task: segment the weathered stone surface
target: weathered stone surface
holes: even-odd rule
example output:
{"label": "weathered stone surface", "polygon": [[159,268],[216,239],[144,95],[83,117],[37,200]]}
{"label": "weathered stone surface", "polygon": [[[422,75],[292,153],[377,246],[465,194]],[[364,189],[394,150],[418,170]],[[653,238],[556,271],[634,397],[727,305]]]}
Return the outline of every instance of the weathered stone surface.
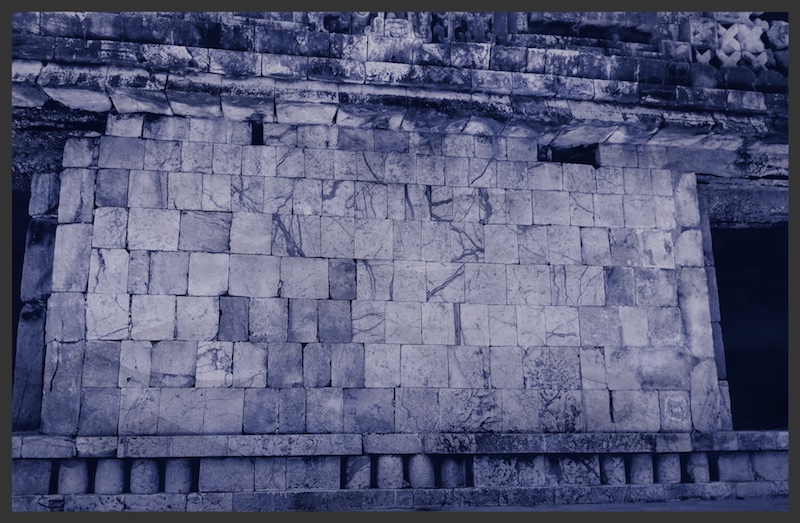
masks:
{"label": "weathered stone surface", "polygon": [[44,390],[42,398],[42,408],[41,431],[46,434],[70,434],[77,432],[81,398],[80,378],[82,370],[85,344],[81,341],[73,343],[52,342],[48,343],[44,371],[44,383],[48,384]]}

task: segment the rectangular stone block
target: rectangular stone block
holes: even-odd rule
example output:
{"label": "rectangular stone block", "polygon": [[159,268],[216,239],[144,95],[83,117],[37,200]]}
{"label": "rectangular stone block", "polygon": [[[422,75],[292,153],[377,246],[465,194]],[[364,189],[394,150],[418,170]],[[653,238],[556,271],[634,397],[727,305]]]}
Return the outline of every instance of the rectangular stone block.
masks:
{"label": "rectangular stone block", "polygon": [[[257,387],[244,389],[244,402],[242,422],[243,432],[247,434],[264,434],[273,433],[278,430],[281,408],[281,393],[278,389],[258,388],[258,382],[254,382]],[[266,369],[264,365],[264,378],[266,381]],[[264,362],[266,362],[266,354],[264,350]],[[303,418],[306,412],[302,412]]]}
{"label": "rectangular stone block", "polygon": [[117,435],[120,393],[119,389],[97,388],[82,388],[81,399],[81,408],[78,429],[79,434],[90,436]]}
{"label": "rectangular stone block", "polygon": [[130,295],[122,293],[107,294],[88,294],[86,301],[86,339],[122,339],[129,336],[129,311]]}
{"label": "rectangular stone block", "polygon": [[203,426],[203,432],[207,434],[241,434],[243,425],[243,407],[244,389],[238,388],[211,388],[206,390],[205,406]]}
{"label": "rectangular stone block", "polygon": [[140,169],[144,169],[145,141],[141,139],[124,137],[109,136],[100,137],[98,167],[105,168]]}
{"label": "rectangular stone block", "polygon": [[94,203],[95,181],[95,170],[68,168],[62,171],[60,175],[60,192],[58,202],[58,223],[90,223],[92,219],[92,214]]}
{"label": "rectangular stone block", "polygon": [[159,418],[160,389],[148,388],[122,388],[120,402],[119,429],[119,435],[139,435],[156,434]]}
{"label": "rectangular stone block", "polygon": [[401,346],[398,344],[375,344],[367,343],[364,347],[364,386],[370,388],[378,387],[383,388],[398,387],[400,384],[400,364]]}
{"label": "rectangular stone block", "polygon": [[400,374],[402,387],[446,387],[448,383],[447,360],[447,347],[442,345],[401,345]]}
{"label": "rectangular stone block", "polygon": [[131,300],[131,337],[135,340],[168,340],[174,338],[176,297],[165,295],[132,295]]}
{"label": "rectangular stone block", "polygon": [[303,382],[303,368],[302,345],[298,343],[270,343],[268,347],[268,360],[267,365],[268,373],[267,386],[273,388],[283,388],[288,387],[301,386]]}
{"label": "rectangular stone block", "polygon": [[350,301],[346,300],[321,300],[318,305],[319,311],[319,330],[318,334],[319,340],[323,342],[346,343],[352,342],[353,332],[351,314]]}
{"label": "rectangular stone block", "polygon": [[387,343],[422,343],[422,327],[421,304],[409,302],[397,302],[391,301],[386,303],[386,319],[385,326]]}
{"label": "rectangular stone block", "polygon": [[197,361],[196,380],[195,385],[199,387],[230,387],[233,382],[233,342],[210,341],[202,341],[197,343]]}
{"label": "rectangular stone block", "polygon": [[[160,249],[156,246],[153,250],[181,250],[211,252],[224,252],[229,250],[230,234],[232,217],[231,213],[221,212],[177,211],[161,211],[165,212],[174,212],[180,214],[179,238],[175,237],[175,247],[168,249]],[[133,213],[132,209],[131,214],[131,220]]]}
{"label": "rectangular stone block", "polygon": [[64,291],[85,292],[87,287],[92,236],[92,224],[64,224],[57,227],[56,231],[52,280],[52,291]]}
{"label": "rectangular stone block", "polygon": [[325,299],[329,297],[328,282],[328,263],[324,260],[320,259],[293,257],[285,257],[280,259],[281,296],[291,298],[306,298]]}
{"label": "rectangular stone block", "polygon": [[337,433],[343,431],[343,389],[332,387],[327,387],[323,388],[314,388],[306,390],[306,427],[308,432],[313,433]]}
{"label": "rectangular stone block", "polygon": [[441,389],[439,396],[439,417],[441,429],[446,432],[466,430],[472,432],[493,432],[499,430],[501,425],[500,390],[472,389]]}
{"label": "rectangular stone block", "polygon": [[150,387],[191,387],[195,385],[195,380],[198,356],[197,342],[183,341],[161,341],[154,344],[152,351],[152,359],[150,377]]}
{"label": "rectangular stone block", "polygon": [[353,389],[349,388],[344,390],[343,400],[344,418],[344,432],[349,433],[385,433],[394,431],[394,390],[390,388]]}
{"label": "rectangular stone block", "polygon": [[47,302],[47,309],[44,340],[46,344],[52,341],[73,342],[85,339],[85,302],[84,295],[80,293],[64,293],[58,292],[51,294]]}
{"label": "rectangular stone block", "polygon": [[200,462],[199,481],[199,488],[201,492],[249,492],[254,490],[254,458],[202,458]]}
{"label": "rectangular stone block", "polygon": [[41,431],[46,434],[70,434],[75,432],[78,428],[81,395],[80,378],[82,371],[85,342],[67,343],[53,342],[47,345],[43,382],[50,385],[45,387],[42,399]]}
{"label": "rectangular stone block", "polygon": [[339,489],[341,459],[337,457],[289,457],[286,463],[286,487],[290,489]]}
{"label": "rectangular stone block", "polygon": [[249,315],[249,329],[251,341],[281,342],[288,340],[288,304],[286,299],[282,298],[254,298],[250,300]]}
{"label": "rectangular stone block", "polygon": [[230,267],[228,278],[228,293],[233,296],[242,296],[258,298],[278,296],[281,285],[280,274],[281,259],[273,256],[261,255],[232,254],[229,261]]}

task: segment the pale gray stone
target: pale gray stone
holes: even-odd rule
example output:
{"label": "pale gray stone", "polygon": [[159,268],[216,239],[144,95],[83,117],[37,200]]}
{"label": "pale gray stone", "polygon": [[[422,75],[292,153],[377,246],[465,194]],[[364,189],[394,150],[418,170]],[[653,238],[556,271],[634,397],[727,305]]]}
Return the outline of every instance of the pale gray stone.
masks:
{"label": "pale gray stone", "polygon": [[289,298],[306,298],[325,299],[329,297],[328,282],[328,264],[326,260],[322,259],[291,257],[280,258],[280,295]]}
{"label": "pale gray stone", "polygon": [[581,239],[581,248],[583,264],[587,265],[606,266],[611,265],[611,256],[607,229],[598,227],[582,227],[580,231]]}
{"label": "pale gray stone", "polygon": [[92,238],[92,224],[62,224],[57,226],[53,259],[52,286],[52,291],[62,291],[85,292],[87,288]]}
{"label": "pale gray stone", "polygon": [[364,386],[370,388],[391,388],[400,386],[400,364],[401,346],[398,344],[377,344],[367,343],[364,347]]}
{"label": "pale gray stone", "polygon": [[532,204],[532,196],[530,190],[506,190],[505,198],[506,202],[506,214],[508,222],[515,225],[532,225],[533,221]]}
{"label": "pale gray stone", "polygon": [[164,295],[131,295],[131,338],[135,340],[169,340],[174,338],[176,297]]}
{"label": "pale gray stone", "polygon": [[215,296],[226,293],[229,288],[229,267],[230,263],[228,254],[216,253],[192,252],[189,256],[188,283],[188,294],[196,296]]}
{"label": "pale gray stone", "polygon": [[[325,388],[312,388],[307,390],[307,404],[306,420],[307,431],[311,433],[337,433],[343,431],[344,416],[343,411],[343,392],[342,388],[327,387]],[[338,466],[337,469],[337,480],[336,484],[338,488]]]}
{"label": "pale gray stone", "polygon": [[[306,176],[315,178],[330,179],[334,178],[335,154],[341,152],[337,150],[327,150],[307,149],[304,151],[305,171]],[[350,166],[351,170],[355,166]]]}
{"label": "pale gray stone", "polygon": [[421,307],[421,303],[405,302],[397,302],[391,301],[386,303],[386,320],[385,324],[386,334],[385,341],[388,343],[422,343],[422,328]]}
{"label": "pale gray stone", "polygon": [[606,381],[605,359],[603,347],[580,347],[580,356],[581,386],[582,390],[603,389],[607,388]]}
{"label": "pale gray stone", "polygon": [[156,251],[151,253],[150,258],[150,266],[149,271],[150,279],[147,288],[149,294],[170,294],[179,295],[186,294],[188,287],[189,261],[190,254],[183,252],[160,252]]}
{"label": "pale gray stone", "polygon": [[417,388],[404,386],[396,389],[395,427],[398,432],[408,432],[415,433],[432,432],[438,430],[438,388]]}
{"label": "pale gray stone", "polygon": [[550,277],[550,268],[546,265],[529,265],[510,265],[506,267],[507,295],[507,303],[518,305],[549,305],[551,300]]}
{"label": "pale gray stone", "polygon": [[83,340],[85,335],[85,296],[81,293],[65,293],[57,292],[50,295],[47,301],[47,313],[45,323],[45,343],[56,341],[70,342]]}
{"label": "pale gray stone", "polygon": [[505,224],[509,222],[506,205],[505,190],[501,189],[485,188],[477,188],[476,197],[478,206],[479,222],[486,224]]}
{"label": "pale gray stone", "polygon": [[431,221],[453,221],[453,188],[448,186],[433,186],[428,193]]}
{"label": "pale gray stone", "polygon": [[253,176],[233,176],[231,179],[230,192],[230,207],[232,212],[244,212],[259,213],[263,212],[264,192],[264,178]]}
{"label": "pale gray stone", "polygon": [[280,272],[281,258],[264,255],[230,254],[229,294],[235,296],[262,297],[276,297],[281,289]]}
{"label": "pale gray stone", "polygon": [[541,428],[544,432],[577,432],[583,430],[584,422],[581,404],[581,393],[577,390],[554,390],[540,390],[539,412]]}
{"label": "pale gray stone", "polygon": [[98,207],[94,213],[93,235],[92,240],[92,247],[113,249],[118,248],[125,248],[127,244],[127,230],[128,210],[124,208],[114,207]]}
{"label": "pale gray stone", "polygon": [[352,341],[366,343],[383,343],[385,340],[385,314],[386,302],[382,301],[375,301],[358,299],[351,302],[352,327]]}
{"label": "pale gray stone", "polygon": [[265,457],[261,458],[255,458],[255,491],[270,490],[280,490],[285,489],[286,483],[286,457]]}
{"label": "pale gray stone", "polygon": [[358,219],[383,219],[387,218],[387,186],[381,183],[365,182],[355,182],[354,186],[353,205],[353,216]]}
{"label": "pale gray stone", "polygon": [[270,254],[271,250],[271,243],[270,238],[272,226],[271,215],[251,212],[235,212],[232,217],[230,236],[230,253],[255,254]]}
{"label": "pale gray stone", "polygon": [[548,243],[548,235],[546,226],[530,226],[526,225],[517,227],[518,233],[518,238],[519,260],[520,264],[548,264],[550,249]]}
{"label": "pale gray stone", "polygon": [[670,196],[654,196],[655,209],[656,215],[656,226],[661,229],[668,230],[674,229],[677,226],[675,200]]}
{"label": "pale gray stone", "polygon": [[131,294],[145,294],[148,292],[149,278],[149,255],[148,251],[138,251],[130,250],[128,269],[128,292]]}
{"label": "pale gray stone", "polygon": [[675,246],[675,261],[678,265],[685,266],[703,266],[703,250],[702,233],[697,229],[689,229],[681,232],[676,241]]}
{"label": "pale gray stone", "polygon": [[497,346],[488,348],[489,353],[490,371],[490,384],[492,388],[501,389],[523,389],[522,354],[521,348],[516,346]]}
{"label": "pale gray stone", "polygon": [[500,390],[474,389],[442,389],[439,395],[440,423],[441,429],[445,432],[463,431],[476,432],[494,432],[499,430],[501,425]]}
{"label": "pale gray stone", "polygon": [[321,387],[331,387],[331,352],[332,344],[324,343],[308,343],[303,348],[303,383],[306,388]]}
{"label": "pale gray stone", "polygon": [[178,141],[152,140],[145,140],[144,169],[155,171],[159,170],[168,171],[178,171],[181,167],[181,156],[182,142]]}
{"label": "pale gray stone", "polygon": [[119,435],[141,435],[156,434],[159,417],[159,405],[160,389],[154,388],[140,388],[122,388],[120,400],[119,431]]}
{"label": "pale gray stone", "polygon": [[540,346],[545,345],[546,338],[544,308],[540,306],[516,306],[517,328],[517,336],[519,345],[524,346]]}
{"label": "pale gray stone", "polygon": [[303,299],[289,299],[288,306],[288,341],[306,343],[318,341],[317,334],[318,327],[317,300]]}
{"label": "pale gray stone", "polygon": [[92,249],[89,267],[88,293],[113,293],[118,294],[127,292],[128,270],[128,252],[124,249]]}
{"label": "pale gray stone", "polygon": [[576,192],[569,192],[569,199],[570,225],[577,226],[594,226],[593,194]]}
{"label": "pale gray stone", "polygon": [[547,244],[549,249],[548,258],[549,262],[554,265],[581,265],[581,246],[580,227],[551,225],[547,227],[547,235],[548,239]]}
{"label": "pale gray stone", "polygon": [[421,222],[421,249],[420,251],[421,259],[427,261],[449,261],[452,259],[450,245],[450,227],[448,223],[442,222]]}
{"label": "pale gray stone", "polygon": [[226,144],[214,143],[213,148],[212,173],[221,174],[241,174],[242,152],[242,146],[234,144]]}
{"label": "pale gray stone", "polygon": [[267,375],[267,348],[264,344],[247,342],[236,342],[233,346],[233,353],[232,357],[233,365],[233,371],[232,386],[237,387],[265,387]]}
{"label": "pale gray stone", "polygon": [[447,347],[443,345],[402,345],[400,363],[401,387],[448,387]]}
{"label": "pale gray stone", "polygon": [[293,180],[286,178],[275,178],[271,177],[264,180],[264,194],[263,211],[268,214],[273,213],[288,214],[292,212],[292,200]]}
{"label": "pale gray stone", "polygon": [[292,201],[292,212],[295,214],[314,214],[319,215],[322,211],[322,184],[320,180],[300,178],[293,180]]}
{"label": "pale gray stone", "polygon": [[212,340],[217,336],[218,332],[220,312],[219,301],[218,297],[177,296],[176,301],[177,319],[176,323],[178,339],[187,340]]}
{"label": "pale gray stone", "polygon": [[393,230],[393,244],[392,249],[394,260],[421,260],[422,222],[416,221],[402,221],[394,220],[392,228]]}
{"label": "pale gray stone", "polygon": [[238,434],[242,433],[243,416],[244,388],[209,388],[206,392],[203,428],[204,434]]}
{"label": "pale gray stone", "polygon": [[117,293],[113,294],[87,294],[86,303],[86,339],[109,339],[116,340],[123,339],[128,336],[129,320],[129,312],[130,296],[125,293]]}
{"label": "pale gray stone", "polygon": [[213,151],[213,144],[209,143],[187,142],[182,142],[182,157],[181,170],[186,172],[201,173],[211,173],[212,169]]}
{"label": "pale gray stone", "polygon": [[585,346],[619,346],[622,341],[621,330],[620,325],[621,321],[619,316],[617,307],[601,307],[578,307],[579,317],[581,344]]}
{"label": "pale gray stone", "polygon": [[422,303],[422,342],[426,344],[446,344],[451,345],[456,343],[455,333],[454,305],[447,303],[437,303]]}
{"label": "pale gray stone", "polygon": [[403,463],[402,456],[396,455],[380,455],[377,461],[377,484],[378,488],[387,489],[398,489],[403,487]]}
{"label": "pale gray stone", "polygon": [[488,305],[482,304],[462,303],[459,308],[460,328],[460,340],[456,341],[464,345],[474,345],[489,346],[489,316]]}
{"label": "pale gray stone", "polygon": [[552,267],[551,303],[558,305],[605,305],[604,276],[603,267],[595,266],[557,265]]}
{"label": "pale gray stone", "polygon": [[[458,262],[479,262],[488,261],[485,254],[484,225],[477,223],[471,223],[451,222],[449,234],[450,256],[445,261]],[[515,245],[513,250],[517,251]],[[499,259],[498,263],[503,263]]]}
{"label": "pale gray stone", "polygon": [[283,298],[254,298],[250,300],[249,317],[250,341],[283,342],[287,341],[288,337],[288,307],[287,300]]}
{"label": "pale gray stone", "polygon": [[533,210],[533,223],[537,225],[560,225],[565,226],[570,224],[570,210],[569,193],[564,191],[549,191],[531,190]]}
{"label": "pale gray stone", "polygon": [[223,212],[216,212],[180,211],[180,238],[178,243],[180,250],[223,253],[229,251],[231,221],[232,217],[231,213]]}
{"label": "pale gray stone", "polygon": [[325,257],[353,259],[355,251],[354,241],[355,233],[355,219],[346,217],[333,217],[324,215],[320,217],[321,243],[321,255]]}
{"label": "pale gray stone", "polygon": [[672,237],[670,233],[663,231],[655,231],[645,230],[641,232],[641,257],[642,265],[648,267],[671,268],[675,268],[675,262],[673,250]]}
{"label": "pale gray stone", "polygon": [[488,264],[466,263],[464,280],[465,296],[466,301],[472,303],[495,304],[502,304],[506,303],[506,281],[505,266],[500,264]]}
{"label": "pale gray stone", "polygon": [[242,147],[242,175],[272,177],[276,176],[276,148],[268,146],[248,146],[246,145]]}
{"label": "pale gray stone", "polygon": [[690,400],[689,393],[685,391],[659,391],[660,419],[661,429],[665,431],[676,432],[685,432],[691,430],[692,422],[690,410]]}
{"label": "pale gray stone", "polygon": [[74,223],[78,222],[91,223],[93,216],[93,211],[95,187],[95,171],[88,169],[77,169],[67,168],[60,173],[60,191],[58,201],[58,223]]}
{"label": "pale gray stone", "polygon": [[493,263],[514,264],[519,263],[519,250],[517,242],[517,231],[515,226],[509,225],[486,225],[483,230],[485,237],[485,261],[488,263]]}
{"label": "pale gray stone", "polygon": [[268,347],[268,364],[267,362],[268,375],[267,386],[271,388],[285,388],[301,386],[303,381],[302,350],[302,345],[298,343],[270,343]]}
{"label": "pale gray stone", "polygon": [[120,342],[102,341],[87,341],[85,349],[81,383],[83,387],[117,387],[120,362]]}
{"label": "pale gray stone", "polygon": [[412,261],[396,260],[394,263],[394,273],[392,283],[392,296],[394,300],[401,301],[416,301],[420,302],[425,301],[425,286],[426,266],[425,262],[419,261]]}
{"label": "pale gray stone", "polygon": [[356,271],[356,292],[358,300],[388,300],[392,299],[392,280],[394,272],[394,265],[392,261],[384,260],[357,260]]}
{"label": "pale gray stone", "polygon": [[502,305],[490,305],[488,306],[489,336],[490,345],[494,346],[513,345],[517,343],[516,309],[514,306]]}
{"label": "pale gray stone", "polygon": [[450,388],[488,388],[490,381],[490,354],[488,348],[472,346],[449,346],[448,351],[448,360],[449,380],[448,384]]}
{"label": "pale gray stone", "polygon": [[149,386],[150,380],[152,344],[148,341],[138,341],[122,340],[120,348],[120,353],[118,383],[118,387],[145,387]]}
{"label": "pale gray stone", "polygon": [[231,492],[252,492],[254,488],[254,458],[202,458],[200,462],[199,481],[199,488],[201,492],[227,491]]}
{"label": "pale gray stone", "polygon": [[316,257],[321,255],[321,220],[319,216],[305,215],[289,215],[273,214],[272,219],[272,255],[295,257]]}
{"label": "pale gray stone", "polygon": [[[500,394],[502,410],[502,430],[505,432],[539,432],[540,428],[538,414],[540,409],[539,404],[540,395],[538,390],[525,390],[504,388],[500,390]],[[521,372],[521,366],[518,372]],[[522,473],[523,469],[519,471]]]}
{"label": "pale gray stone", "polygon": [[318,305],[319,315],[319,320],[318,337],[321,342],[348,343],[352,341],[353,334],[350,305],[350,301],[346,300],[321,300]]}
{"label": "pale gray stone", "polygon": [[545,317],[545,328],[547,345],[552,346],[576,346],[580,344],[578,310],[574,307],[553,306],[551,307],[544,307]]}
{"label": "pale gray stone", "polygon": [[656,432],[660,430],[660,419],[658,397],[658,391],[649,391],[617,390],[612,392],[613,401],[612,412],[614,423],[620,430],[638,432]]}
{"label": "pale gray stone", "polygon": [[394,388],[374,388],[370,389],[358,388],[346,388],[343,395],[344,415],[344,432],[349,433],[389,433],[394,431]]}
{"label": "pale gray stone", "polygon": [[[155,170],[133,170],[129,172],[128,183],[128,207],[154,208],[163,209],[167,208],[168,182],[168,173]],[[146,143],[154,143],[149,141]]]}
{"label": "pale gray stone", "polygon": [[645,346],[649,344],[649,331],[647,317],[647,313],[645,309],[634,307],[619,307],[619,313],[622,335],[622,344],[628,346]]}
{"label": "pale gray stone", "polygon": [[181,214],[178,210],[143,208],[133,208],[129,210],[128,225],[128,249],[173,251],[178,249],[179,241],[179,234],[181,227]]}
{"label": "pale gray stone", "polygon": [[356,201],[355,192],[355,185],[353,181],[345,180],[323,180],[321,184],[321,206],[323,215],[346,217],[355,217],[355,212]]}
{"label": "pale gray stone", "polygon": [[192,387],[195,383],[195,379],[197,360],[197,342],[183,341],[162,341],[154,344],[152,351],[152,358],[150,380],[150,387]]}
{"label": "pale gray stone", "polygon": [[603,194],[599,193],[594,195],[593,207],[594,211],[594,222],[597,227],[624,227],[623,198],[621,194]]}
{"label": "pale gray stone", "polygon": [[356,220],[355,225],[354,235],[355,257],[361,259],[392,259],[393,238],[392,229],[393,221],[388,219],[383,220],[375,219],[364,219],[362,220]]}
{"label": "pale gray stone", "polygon": [[232,176],[224,174],[204,174],[203,179],[201,197],[201,209],[205,211],[220,211],[224,212],[231,211]]}

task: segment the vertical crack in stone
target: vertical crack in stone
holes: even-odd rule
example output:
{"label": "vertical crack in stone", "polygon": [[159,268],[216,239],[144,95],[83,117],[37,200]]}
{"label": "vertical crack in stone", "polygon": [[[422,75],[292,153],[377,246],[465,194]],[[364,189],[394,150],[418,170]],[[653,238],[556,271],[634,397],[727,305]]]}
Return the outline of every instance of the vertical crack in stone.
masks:
{"label": "vertical crack in stone", "polygon": [[460,313],[460,303],[453,303],[454,317],[455,343],[457,345],[462,345],[462,331]]}

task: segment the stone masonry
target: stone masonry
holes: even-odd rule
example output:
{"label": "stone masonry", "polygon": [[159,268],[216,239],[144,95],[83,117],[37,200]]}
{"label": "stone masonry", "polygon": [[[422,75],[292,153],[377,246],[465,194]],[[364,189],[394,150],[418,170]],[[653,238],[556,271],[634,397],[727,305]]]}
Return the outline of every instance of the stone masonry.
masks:
{"label": "stone masonry", "polygon": [[[511,29],[512,13],[494,14],[494,41],[458,41],[455,13],[446,22],[427,21],[428,36],[410,32],[419,17],[379,16],[354,31],[361,14],[207,13],[207,18],[100,13],[14,13],[13,106],[32,109],[55,103],[105,116],[105,129],[66,139],[59,173],[38,173],[31,182],[31,216],[52,221],[48,271],[22,290],[42,303],[43,320],[19,323],[42,334],[39,343],[17,344],[17,355],[40,353],[40,385],[18,363],[14,386],[14,510],[331,510],[767,496],[786,495],[788,433],[733,433],[722,356],[714,333],[716,290],[706,268],[708,216],[701,213],[697,173],[728,177],[740,192],[757,189],[784,198],[787,155],[782,26],[722,13],[660,13],[660,20],[582,18],[586,27],[626,27],[629,36],[649,26],[656,50],[631,44],[619,54],[596,54],[566,44],[598,47],[602,37],[536,35],[553,20],[528,16]],[[756,67],[765,51],[746,37],[728,33],[740,24],[739,35],[765,25],[772,62]],[[211,22],[222,34],[218,42],[178,40],[191,29],[207,36]],[[38,262],[26,254],[26,273]]]}

